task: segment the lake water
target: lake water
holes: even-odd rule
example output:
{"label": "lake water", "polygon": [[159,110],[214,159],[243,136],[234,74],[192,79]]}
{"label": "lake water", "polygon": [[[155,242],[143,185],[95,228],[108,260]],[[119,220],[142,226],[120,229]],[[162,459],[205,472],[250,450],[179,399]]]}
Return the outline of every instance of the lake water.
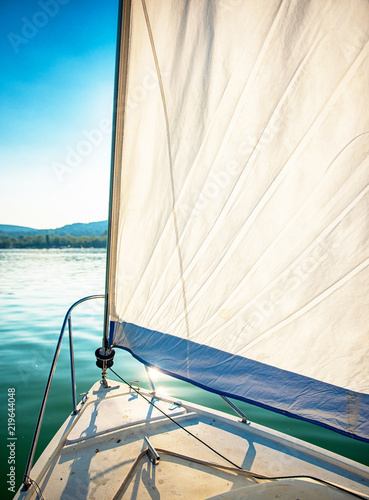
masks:
{"label": "lake water", "polygon": [[[15,435],[16,439],[15,460],[17,487],[21,483],[38,414],[56,344],[65,314],[70,305],[82,297],[104,293],[105,269],[105,249],[17,250],[0,250],[0,331],[1,335],[0,366],[2,407],[1,418],[1,456],[3,483],[8,488],[9,457],[7,421],[8,388],[15,388],[16,412]],[[103,315],[103,300],[99,299],[84,303],[77,307],[72,316],[77,386],[77,394],[86,392],[100,376],[100,371],[95,364],[95,349],[101,346]],[[245,404],[239,404],[249,419],[314,443],[363,463],[369,465],[369,445],[343,437],[330,431]],[[64,339],[47,406],[37,452],[37,457],[72,409],[68,339],[67,334]],[[207,405],[226,412],[233,413],[219,396],[207,393],[188,384],[156,374],[156,386],[179,398]],[[142,386],[149,387],[144,368],[127,353],[118,350],[113,368],[128,381],[139,380]],[[10,499],[13,495],[8,492],[1,497]]]}

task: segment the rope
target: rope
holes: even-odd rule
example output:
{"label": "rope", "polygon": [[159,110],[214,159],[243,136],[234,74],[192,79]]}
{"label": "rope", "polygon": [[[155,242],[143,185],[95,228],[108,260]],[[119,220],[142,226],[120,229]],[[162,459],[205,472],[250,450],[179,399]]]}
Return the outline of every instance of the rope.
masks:
{"label": "rope", "polygon": [[32,479],[28,476],[27,475],[23,478],[29,480],[30,485],[34,487],[36,495],[39,500],[45,500],[44,495],[43,497],[42,491],[40,487],[37,482]]}

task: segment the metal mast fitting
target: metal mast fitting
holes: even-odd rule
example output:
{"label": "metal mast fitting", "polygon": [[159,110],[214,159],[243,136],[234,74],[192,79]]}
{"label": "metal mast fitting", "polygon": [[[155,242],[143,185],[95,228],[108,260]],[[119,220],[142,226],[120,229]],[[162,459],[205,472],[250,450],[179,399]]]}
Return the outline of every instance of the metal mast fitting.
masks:
{"label": "metal mast fitting", "polygon": [[114,349],[111,349],[99,348],[95,351],[96,361],[96,365],[100,368],[102,369],[102,381],[105,387],[106,387],[106,377],[107,369],[113,366],[114,361],[113,360],[115,353]]}

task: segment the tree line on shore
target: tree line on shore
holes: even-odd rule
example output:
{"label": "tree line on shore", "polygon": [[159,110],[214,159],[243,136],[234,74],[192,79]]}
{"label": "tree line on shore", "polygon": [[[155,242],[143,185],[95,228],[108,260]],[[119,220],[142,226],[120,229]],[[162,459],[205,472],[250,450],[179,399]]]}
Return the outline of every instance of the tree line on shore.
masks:
{"label": "tree line on shore", "polygon": [[87,236],[77,237],[69,235],[65,236],[51,235],[22,235],[17,237],[13,237],[9,235],[0,235],[0,248],[64,248],[68,247],[73,248],[105,248],[107,240],[107,232],[106,230],[102,236]]}

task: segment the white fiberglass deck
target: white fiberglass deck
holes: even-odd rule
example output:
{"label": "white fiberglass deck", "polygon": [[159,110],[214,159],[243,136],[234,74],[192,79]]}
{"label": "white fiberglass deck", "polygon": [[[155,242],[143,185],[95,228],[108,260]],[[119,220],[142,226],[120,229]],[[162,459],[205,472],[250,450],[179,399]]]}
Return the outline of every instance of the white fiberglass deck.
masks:
{"label": "white fiberglass deck", "polygon": [[[235,469],[228,469],[231,465],[175,424],[145,400],[122,384],[110,380],[108,389],[98,382],[89,391],[87,400],[79,414],[68,419],[33,468],[30,475],[40,488],[44,499],[65,500],[94,499],[98,500],[127,498],[138,499],[157,499],[178,498],[189,499],[222,498],[230,500],[243,497],[267,499],[272,498],[326,499],[355,498],[341,491],[307,479],[287,479],[272,482],[256,478]],[[257,425],[239,422],[237,418],[191,404],[176,405],[170,400],[155,399],[155,404],[184,427],[234,463],[254,473],[269,476],[313,476],[357,492],[365,498],[369,498],[369,468],[363,466],[295,439]],[[161,458],[155,466],[146,455],[141,453],[148,448],[146,437]],[[21,492],[15,498],[28,499],[43,498],[35,493],[35,484],[26,492]],[[140,390],[151,401],[152,395],[148,391]],[[210,462],[219,466],[212,466],[198,461]]]}

